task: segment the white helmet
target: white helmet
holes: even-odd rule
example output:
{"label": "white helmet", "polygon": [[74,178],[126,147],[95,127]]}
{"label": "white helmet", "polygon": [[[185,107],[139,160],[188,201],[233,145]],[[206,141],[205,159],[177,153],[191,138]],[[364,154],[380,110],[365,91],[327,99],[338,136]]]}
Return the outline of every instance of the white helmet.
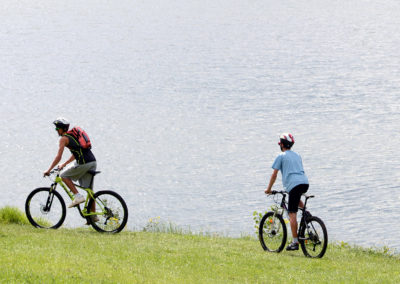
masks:
{"label": "white helmet", "polygon": [[278,144],[283,146],[285,148],[290,149],[293,145],[295,143],[294,136],[292,134],[288,133],[284,133],[280,135],[280,142]]}
{"label": "white helmet", "polygon": [[64,129],[62,130],[67,131],[69,127],[70,124],[68,120],[62,117],[57,118],[54,122],[53,120],[53,124],[57,127],[56,128]]}

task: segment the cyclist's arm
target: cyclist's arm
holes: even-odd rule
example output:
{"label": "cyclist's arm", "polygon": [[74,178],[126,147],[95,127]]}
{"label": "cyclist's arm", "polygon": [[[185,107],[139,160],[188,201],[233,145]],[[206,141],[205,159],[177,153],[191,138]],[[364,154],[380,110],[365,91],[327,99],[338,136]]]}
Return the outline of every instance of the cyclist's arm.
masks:
{"label": "cyclist's arm", "polygon": [[275,169],[274,169],[272,174],[270,180],[268,187],[265,191],[266,194],[271,194],[272,190],[272,186],[273,186],[276,180],[279,170]]}
{"label": "cyclist's arm", "polygon": [[70,163],[75,160],[75,159],[74,155],[70,155],[72,156],[65,162],[59,166],[59,169],[63,169],[64,167]]}
{"label": "cyclist's arm", "polygon": [[43,174],[45,175],[49,175],[50,172],[60,161],[61,160],[64,149],[68,142],[68,138],[66,137],[62,137],[60,140],[59,144],[59,148],[57,154],[48,170]]}

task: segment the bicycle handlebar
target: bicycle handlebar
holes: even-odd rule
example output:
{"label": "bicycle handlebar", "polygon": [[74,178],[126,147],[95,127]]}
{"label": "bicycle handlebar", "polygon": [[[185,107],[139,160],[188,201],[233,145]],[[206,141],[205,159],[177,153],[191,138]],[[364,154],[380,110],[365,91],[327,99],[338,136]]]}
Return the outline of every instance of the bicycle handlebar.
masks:
{"label": "bicycle handlebar", "polygon": [[[60,172],[61,172],[61,170],[57,168],[54,168],[54,169],[50,171],[48,176],[47,177],[51,177],[49,176]],[[47,176],[43,176],[45,177]]]}
{"label": "bicycle handlebar", "polygon": [[52,174],[62,171],[60,169],[56,168],[54,168],[51,172],[50,170],[50,174]]}
{"label": "bicycle handlebar", "polygon": [[[284,191],[285,190],[280,191],[272,190],[271,193],[271,195],[281,194],[282,196],[287,195],[289,195],[288,192]],[[303,193],[300,195],[305,196],[306,199],[313,198],[316,196],[312,195],[306,195],[306,193]]]}
{"label": "bicycle handlebar", "polygon": [[285,191],[278,191],[274,190],[270,193],[273,195],[277,194],[281,194],[284,195],[288,193]]}

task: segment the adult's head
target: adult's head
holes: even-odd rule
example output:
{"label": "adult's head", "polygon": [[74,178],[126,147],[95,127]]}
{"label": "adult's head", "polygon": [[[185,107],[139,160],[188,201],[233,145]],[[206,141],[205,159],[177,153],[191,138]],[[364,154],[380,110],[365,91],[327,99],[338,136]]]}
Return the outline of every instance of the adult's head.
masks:
{"label": "adult's head", "polygon": [[294,143],[295,143],[294,136],[292,134],[288,133],[284,133],[280,135],[280,142],[278,143],[280,146],[282,151],[284,149],[290,150]]}
{"label": "adult's head", "polygon": [[57,118],[53,123],[54,124],[56,128],[55,128],[59,135],[61,136],[63,133],[68,131],[70,124],[68,120],[64,118],[60,117],[61,118]]}

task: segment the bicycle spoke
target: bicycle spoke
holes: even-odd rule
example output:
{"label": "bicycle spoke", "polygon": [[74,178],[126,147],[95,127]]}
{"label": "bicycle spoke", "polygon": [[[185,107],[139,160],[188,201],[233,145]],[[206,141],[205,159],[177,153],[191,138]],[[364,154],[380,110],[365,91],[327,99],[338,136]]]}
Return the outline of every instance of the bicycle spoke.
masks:
{"label": "bicycle spoke", "polygon": [[286,242],[287,235],[285,222],[281,216],[273,213],[274,212],[269,212],[263,217],[260,223],[259,234],[259,239],[261,244],[264,249],[273,252],[280,252],[283,248],[283,247]]}
{"label": "bicycle spoke", "polygon": [[[118,232],[122,230],[126,223],[127,219],[127,208],[125,203],[119,195],[114,192],[110,191],[103,191],[95,194],[96,210],[94,211],[96,214],[96,218],[92,217],[92,222],[92,226],[97,230],[101,232]],[[90,209],[94,201],[92,199],[89,205]]]}
{"label": "bicycle spoke", "polygon": [[65,216],[65,205],[62,200],[61,196],[55,191],[51,193],[49,192],[49,188],[41,188],[34,191],[28,196],[26,204],[25,209],[28,219],[31,223],[33,225],[37,227],[48,228],[56,228],[60,226],[64,220]]}
{"label": "bicycle spoke", "polygon": [[306,225],[306,226],[301,233],[303,237],[301,243],[304,254],[310,257],[322,257],[326,251],[327,245],[327,234],[325,226],[321,220],[317,217],[313,216],[310,220]]}

